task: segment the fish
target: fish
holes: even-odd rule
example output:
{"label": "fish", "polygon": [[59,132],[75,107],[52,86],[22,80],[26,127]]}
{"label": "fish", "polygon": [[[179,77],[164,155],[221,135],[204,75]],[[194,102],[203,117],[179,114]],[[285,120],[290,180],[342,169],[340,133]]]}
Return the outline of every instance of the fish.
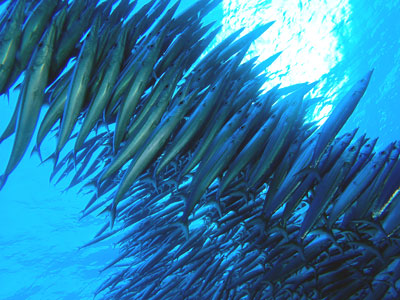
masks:
{"label": "fish", "polygon": [[76,46],[93,21],[94,13],[94,8],[95,2],[86,0],[87,1],[73,1],[72,5],[68,9],[66,20],[66,23],[56,46],[51,69],[51,78],[57,78],[60,73],[63,69],[71,56],[74,52]]}
{"label": "fish", "polygon": [[313,156],[311,160],[311,165],[315,166],[319,161],[326,148],[336,135],[342,127],[356,107],[365,92],[370,80],[373,73],[373,69],[369,71],[357,82],[354,85],[340,101],[335,107],[328,118],[324,123],[319,130],[319,135],[318,139]]}
{"label": "fish", "polygon": [[[111,162],[102,173],[97,183],[100,183],[117,171],[130,159],[134,157],[134,156],[147,140],[150,135],[152,134],[162,117],[172,97],[172,94],[177,82],[176,78],[172,84],[169,80],[167,81],[161,79],[169,79],[175,74],[179,74],[177,66],[171,68],[170,73],[166,73],[160,80],[158,86],[154,88],[160,91],[150,99],[149,102],[153,102],[158,101],[148,108],[148,113],[142,111],[143,116],[142,120],[136,120],[136,122],[140,122],[139,126],[135,126],[136,130],[133,130],[130,138],[125,145],[115,156]],[[178,80],[179,76],[176,77]],[[150,100],[154,99],[154,101]]]}
{"label": "fish", "polygon": [[193,113],[185,123],[181,129],[180,129],[170,147],[166,149],[166,153],[158,165],[154,174],[158,175],[161,171],[191,140],[204,124],[206,120],[206,118],[209,114],[214,106],[217,105],[216,101],[220,95],[222,84],[223,78],[210,88],[207,94]]}
{"label": "fish", "polygon": [[97,47],[97,42],[96,38],[100,24],[100,18],[97,18],[94,23],[83,45],[73,72],[72,78],[68,88],[68,92],[64,110],[60,127],[60,131],[57,142],[56,151],[56,159],[60,152],[67,142],[70,136],[81,109],[88,87],[88,82],[93,68],[94,58]]}
{"label": "fish", "polygon": [[47,25],[52,18],[53,14],[59,1],[41,0],[35,7],[23,25],[22,32],[20,39],[20,44],[16,53],[16,62],[10,75],[6,86],[9,87],[18,79],[22,71],[26,69],[34,52],[37,45],[41,39],[43,34],[46,30]]}
{"label": "fish", "polygon": [[[260,158],[257,164],[249,176],[249,180],[248,184],[249,188],[255,188],[261,178],[261,177],[265,176],[266,172],[271,171],[271,167],[279,152],[282,151],[282,147],[284,144],[291,130],[295,120],[297,111],[301,100],[303,95],[301,93],[300,96],[296,95],[294,97],[292,106],[285,110],[279,120],[275,128],[272,132]],[[284,130],[280,130],[281,127]]]}
{"label": "fish", "polygon": [[13,69],[16,60],[17,50],[18,50],[22,34],[21,26],[24,20],[24,16],[25,0],[19,0],[15,5],[10,13],[6,18],[4,26],[1,26],[0,39],[0,64],[1,68],[0,77],[0,91],[3,91],[9,80],[9,77]]}
{"label": "fish", "polygon": [[10,173],[14,170],[21,160],[29,144],[34,132],[39,115],[44,99],[44,91],[47,85],[48,78],[55,35],[55,27],[53,22],[43,36],[36,49],[29,64],[21,92],[19,96],[18,114],[16,128],[16,136],[13,145],[13,149],[5,171],[1,177],[0,182],[0,188],[3,187]]}
{"label": "fish", "polygon": [[197,91],[193,91],[187,95],[190,82],[189,80],[186,88],[180,98],[182,99],[174,109],[169,112],[155,129],[135,156],[126,171],[113,200],[112,213],[112,223],[115,219],[116,207],[130,187],[162,148],[172,132],[184,116],[188,109],[190,104],[197,93]]}
{"label": "fish", "polygon": [[160,53],[161,45],[165,36],[165,29],[157,36],[154,39],[148,47],[148,51],[140,62],[137,62],[136,71],[137,73],[130,85],[131,86],[119,109],[113,143],[114,151],[115,153],[119,148],[120,144],[124,138],[125,134],[125,130],[142,94],[147,86],[148,81]]}
{"label": "fish", "polygon": [[[285,81],[270,88],[264,86],[271,79],[268,67],[281,55],[279,51],[265,59],[251,55],[251,45],[275,23],[264,21],[247,32],[242,27],[227,35],[219,22],[207,22],[207,16],[216,6],[222,7],[222,0],[194,1],[188,5],[182,1],[150,0],[143,5],[138,1],[42,1],[18,0],[5,5],[0,20],[0,58],[4,72],[0,76],[1,92],[7,93],[21,73],[25,73],[19,96],[9,123],[0,140],[15,134],[13,149],[6,169],[0,180],[2,186],[24,155],[38,126],[34,149],[43,163],[52,159],[55,163],[49,178],[56,183],[67,180],[67,190],[75,186],[90,197],[82,211],[81,219],[91,214],[107,218],[96,235],[81,247],[91,247],[99,242],[108,243],[115,237],[115,246],[122,252],[99,269],[116,271],[94,291],[105,298],[122,299],[168,299],[193,298],[216,299],[358,298],[363,297],[396,298],[395,290],[381,286],[382,279],[395,283],[399,276],[397,243],[399,224],[396,212],[399,204],[399,142],[390,143],[380,152],[372,153],[378,142],[353,129],[344,134],[339,134],[366,92],[374,70],[369,71],[353,84],[342,99],[333,102],[332,112],[322,125],[309,117],[325,98],[310,91],[320,82],[302,82],[287,86]],[[42,159],[40,150],[45,143],[56,140],[56,148],[48,158]],[[44,119],[38,118],[43,109]]]}
{"label": "fish", "polygon": [[16,125],[17,123],[18,113],[20,109],[20,105],[21,101],[20,102],[19,98],[14,109],[14,111],[12,116],[7,126],[0,137],[0,142],[2,142],[15,133]]}
{"label": "fish", "polygon": [[92,102],[88,108],[88,112],[80,129],[74,148],[74,152],[77,153],[80,149],[84,141],[87,137],[97,121],[98,121],[103,111],[110,100],[113,86],[115,85],[122,63],[127,34],[127,28],[120,33],[116,46],[110,53],[105,65],[106,72],[103,77]]}
{"label": "fish", "polygon": [[269,117],[265,123],[264,123],[231,164],[230,166],[222,178],[219,187],[219,195],[223,194],[224,190],[229,186],[229,184],[249,162],[254,159],[261,154],[261,152],[272,132],[276,127],[281,114],[284,112],[281,108],[281,110],[277,109],[277,111]]}
{"label": "fish", "polygon": [[350,184],[346,188],[343,192],[336,200],[329,217],[328,222],[328,226],[331,227],[340,215],[351,205],[352,205],[357,198],[361,193],[372,181],[378,173],[387,159],[391,151],[393,144],[391,143],[383,150],[379,152],[376,156],[372,158],[370,162],[365,165],[363,169],[359,172]]}
{"label": "fish", "polygon": [[188,196],[185,199],[185,208],[179,224],[183,225],[185,237],[188,239],[188,219],[195,206],[203,195],[206,190],[215,179],[226,167],[230,160],[237,150],[249,129],[249,125],[244,124],[237,129],[230,139],[227,140],[222,146],[207,162],[200,165],[194,176],[190,185]]}
{"label": "fish", "polygon": [[354,163],[362,145],[363,139],[359,139],[354,145],[348,146],[333,166],[325,175],[317,186],[316,186],[314,195],[300,228],[299,235],[303,240],[312,227],[319,221],[321,215],[335,196],[341,184],[347,175]]}
{"label": "fish", "polygon": [[40,146],[47,135],[56,123],[62,117],[65,105],[68,95],[68,80],[62,86],[60,91],[54,96],[54,98],[41,123],[36,137],[36,143],[34,151],[37,151],[41,158],[40,150]]}
{"label": "fish", "polygon": [[[378,197],[373,214],[373,218],[379,218],[383,213],[386,208],[391,202],[396,195],[398,190],[400,186],[399,172],[400,168],[400,164],[398,158],[392,160],[391,164],[393,164],[390,173],[384,183],[382,189],[381,195]],[[396,158],[396,153],[395,156]]]}

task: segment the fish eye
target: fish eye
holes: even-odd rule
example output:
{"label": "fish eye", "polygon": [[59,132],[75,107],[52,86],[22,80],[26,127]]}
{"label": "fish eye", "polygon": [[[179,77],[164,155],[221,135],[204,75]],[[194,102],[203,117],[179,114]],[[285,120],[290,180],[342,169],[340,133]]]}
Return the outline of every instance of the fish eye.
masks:
{"label": "fish eye", "polygon": [[40,42],[38,45],[38,47],[43,47],[43,42]]}
{"label": "fish eye", "polygon": [[184,101],[183,100],[179,102],[179,106],[180,105],[184,104]]}

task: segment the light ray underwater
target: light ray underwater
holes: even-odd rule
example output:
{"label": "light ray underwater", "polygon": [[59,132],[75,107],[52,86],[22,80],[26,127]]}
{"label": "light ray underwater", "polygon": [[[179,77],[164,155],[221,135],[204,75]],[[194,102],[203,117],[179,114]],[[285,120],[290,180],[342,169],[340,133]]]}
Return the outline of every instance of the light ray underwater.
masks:
{"label": "light ray underwater", "polygon": [[[254,43],[261,38],[268,39],[269,33],[277,24],[273,19],[257,24],[250,30],[236,29],[221,39],[221,25],[208,19],[209,15],[222,4],[222,0],[175,1],[169,0],[132,1],[62,0],[18,0],[1,2],[4,8],[0,17],[0,91],[15,109],[0,137],[1,144],[12,139],[12,149],[0,177],[0,188],[5,188],[24,156],[36,154],[42,163],[53,167],[48,179],[55,185],[68,180],[66,191],[78,187],[80,196],[91,199],[82,205],[82,221],[90,215],[105,221],[93,239],[85,241],[77,252],[100,243],[113,243],[120,253],[97,269],[104,275],[92,297],[98,299],[398,299],[400,272],[399,216],[400,194],[400,141],[396,140],[381,144],[357,128],[348,128],[348,120],[359,105],[377,75],[373,65],[340,86],[340,98],[332,102],[332,109],[323,123],[311,117],[332,95],[316,95],[323,81],[311,80],[292,84],[276,83],[277,77],[267,71],[285,51],[276,51],[265,57],[249,56]],[[8,96],[17,92],[17,100]]]}

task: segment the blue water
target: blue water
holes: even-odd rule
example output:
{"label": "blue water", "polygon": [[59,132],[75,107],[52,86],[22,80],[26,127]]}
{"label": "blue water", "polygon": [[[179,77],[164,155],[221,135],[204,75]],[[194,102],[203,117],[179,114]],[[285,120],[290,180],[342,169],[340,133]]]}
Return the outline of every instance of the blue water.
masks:
{"label": "blue water", "polygon": [[[49,163],[41,165],[37,156],[29,157],[29,152],[9,178],[6,185],[0,193],[0,299],[16,300],[21,299],[92,299],[93,292],[111,271],[100,274],[99,270],[117,254],[118,250],[113,247],[113,240],[108,240],[91,247],[79,250],[78,248],[93,237],[104,223],[105,218],[92,216],[79,220],[80,212],[84,207],[88,199],[77,192],[79,187],[62,193],[69,182],[68,178],[56,186],[48,182],[52,167]],[[383,145],[400,138],[400,126],[398,120],[400,109],[400,21],[400,1],[373,1],[355,0],[349,2],[350,12],[347,22],[338,24],[332,33],[338,38],[342,60],[323,77],[328,80],[321,92],[331,90],[336,83],[344,80],[349,82],[338,94],[344,92],[370,68],[375,68],[372,79],[365,95],[343,130],[347,131],[360,126],[359,134],[366,132],[369,137],[379,137],[379,142]],[[9,104],[5,95],[0,98],[0,132],[5,128],[14,108],[18,91],[10,94]],[[4,170],[12,147],[12,137],[0,145],[0,171]],[[222,8],[211,16],[221,22]],[[54,139],[48,142],[44,147],[54,147]],[[187,5],[189,1],[181,1]],[[308,81],[308,77],[301,80]],[[279,40],[279,36],[273,37]]]}
{"label": "blue water", "polygon": [[[400,86],[399,82],[400,74],[400,24],[398,20],[400,13],[400,1],[378,1],[350,1],[351,12],[349,25],[351,27],[341,26],[338,36],[343,58],[332,70],[329,80],[329,85],[334,85],[336,80],[341,80],[345,75],[351,79],[362,76],[365,69],[374,68],[374,73],[366,92],[351,118],[344,126],[343,131],[348,131],[355,127],[360,127],[359,133],[366,132],[370,138],[379,137],[379,142],[385,145],[400,138],[400,125],[398,121],[398,114],[400,110]],[[346,32],[350,31],[351,35]]]}

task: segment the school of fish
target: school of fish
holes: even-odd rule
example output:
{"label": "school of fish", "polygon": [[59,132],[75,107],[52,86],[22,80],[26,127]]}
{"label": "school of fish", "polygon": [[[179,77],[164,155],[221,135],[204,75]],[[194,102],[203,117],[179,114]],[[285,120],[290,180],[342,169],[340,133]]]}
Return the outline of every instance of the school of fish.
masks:
{"label": "school of fish", "polygon": [[[356,138],[357,129],[341,135],[340,131],[364,94],[373,72],[369,71],[348,90],[344,97],[336,102],[326,122],[320,126],[306,118],[321,100],[307,96],[316,83],[304,83],[282,88],[278,85],[268,91],[262,88],[268,77],[265,71],[279,53],[260,63],[255,58],[244,60],[250,45],[272,26],[273,22],[258,25],[246,35],[241,28],[208,50],[222,26],[202,21],[222,0],[200,0],[178,13],[179,1],[151,0],[141,7],[136,7],[137,1],[57,0],[1,1],[5,7],[0,22],[0,91],[7,95],[19,78],[23,78],[15,110],[0,139],[14,138],[13,148],[0,181],[1,188],[28,150],[31,140],[35,141],[34,150],[42,159],[41,144],[46,139],[56,139],[54,151],[43,160],[55,163],[50,179],[59,181],[73,173],[69,188],[78,184],[93,194],[82,215],[109,214],[109,221],[85,247],[114,236],[122,254],[103,268],[114,268],[114,274],[102,283],[95,293],[97,298],[116,299],[399,299],[400,260],[399,229],[400,141],[376,149],[377,138],[372,140],[363,135]],[[40,111],[46,113],[39,123]]]}

